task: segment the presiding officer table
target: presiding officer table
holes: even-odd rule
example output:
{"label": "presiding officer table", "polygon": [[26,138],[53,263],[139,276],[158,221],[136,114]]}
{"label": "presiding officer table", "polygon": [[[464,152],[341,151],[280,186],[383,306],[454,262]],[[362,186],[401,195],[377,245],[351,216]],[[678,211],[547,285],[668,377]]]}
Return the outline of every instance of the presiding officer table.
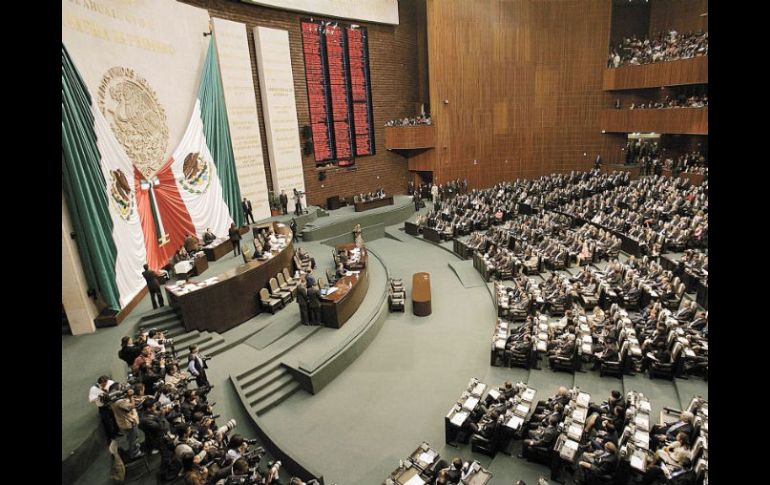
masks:
{"label": "presiding officer table", "polygon": [[381,207],[389,205],[394,205],[394,200],[392,196],[388,196],[383,198],[364,202],[359,202],[355,203],[355,212],[360,212]]}
{"label": "presiding officer table", "polygon": [[430,274],[426,272],[420,272],[413,274],[412,285],[413,313],[418,316],[427,316],[432,313],[431,302]]}
{"label": "presiding officer table", "polygon": [[[334,328],[341,328],[359,307],[367,293],[369,281],[366,266],[368,255],[365,248],[362,248],[357,267],[361,267],[357,275],[345,276],[329,287],[337,289],[333,292],[321,298],[321,318],[324,326]],[[350,253],[356,244],[349,243],[336,246],[336,252],[346,251]]]}
{"label": "presiding officer table", "polygon": [[208,261],[216,261],[226,255],[233,251],[233,245],[229,237],[221,237],[202,247]]}
{"label": "presiding officer table", "polygon": [[284,236],[287,245],[275,253],[266,261],[252,260],[233,269],[202,281],[185,284],[181,286],[173,285],[166,285],[166,294],[171,306],[175,308],[182,318],[184,326],[187,331],[197,330],[223,332],[232,328],[262,312],[257,295],[260,289],[267,287],[270,279],[287,267],[292,274],[294,249],[292,243],[292,233],[288,226],[280,223],[272,223],[276,234]]}

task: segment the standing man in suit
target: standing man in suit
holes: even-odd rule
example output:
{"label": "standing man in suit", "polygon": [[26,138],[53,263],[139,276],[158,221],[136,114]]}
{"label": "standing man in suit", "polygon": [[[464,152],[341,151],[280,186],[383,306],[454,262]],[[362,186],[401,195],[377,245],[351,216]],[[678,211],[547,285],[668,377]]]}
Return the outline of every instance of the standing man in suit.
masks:
{"label": "standing man in suit", "polygon": [[157,277],[158,279],[159,274],[149,269],[147,264],[143,265],[144,270],[142,274],[146,281],[151,298],[153,309],[157,309],[159,304],[160,308],[164,306],[164,302],[160,286]]}
{"label": "standing man in suit", "polygon": [[250,201],[244,197],[242,203],[243,210],[245,215],[245,218],[248,225],[249,218],[251,218],[251,222],[253,225],[254,221],[255,223],[252,211],[252,205]]}
{"label": "standing man in suit", "polygon": [[234,256],[241,254],[241,249],[240,242],[242,237],[239,230],[236,226],[235,223],[231,223],[229,230],[229,237],[233,245]]}
{"label": "standing man in suit", "polygon": [[192,345],[189,347],[188,362],[188,372],[196,378],[196,383],[198,387],[208,386],[209,384],[206,373],[207,365],[206,363],[199,353],[197,345]]}
{"label": "standing man in suit", "polygon": [[321,323],[321,312],[320,291],[317,285],[313,284],[308,286],[307,290],[308,298],[308,310],[310,323],[320,325]]}
{"label": "standing man in suit", "polygon": [[303,325],[309,325],[308,296],[307,281],[304,275],[300,277],[299,283],[297,289],[296,299],[299,306],[300,310],[301,321]]}
{"label": "standing man in suit", "polygon": [[301,196],[297,189],[295,187],[293,190],[293,195],[295,203],[295,214],[298,216],[302,215]]}
{"label": "standing man in suit", "polygon": [[288,215],[288,197],[285,192],[285,190],[281,190],[280,198],[280,202],[282,209],[282,214],[286,215],[287,213]]}

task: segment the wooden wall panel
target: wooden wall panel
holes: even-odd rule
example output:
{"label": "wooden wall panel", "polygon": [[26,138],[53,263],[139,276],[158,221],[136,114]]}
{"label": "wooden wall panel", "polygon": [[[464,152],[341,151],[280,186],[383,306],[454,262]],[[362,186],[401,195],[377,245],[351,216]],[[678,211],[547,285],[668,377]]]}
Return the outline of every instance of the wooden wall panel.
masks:
{"label": "wooden wall panel", "polygon": [[422,125],[420,126],[385,127],[385,145],[387,149],[403,149],[426,148],[435,147],[435,127],[432,125]]}
{"label": "wooden wall panel", "polygon": [[633,89],[693,84],[708,84],[708,56],[702,56],[688,59],[635,66],[629,66],[604,70],[603,81],[603,90],[609,90]]}
{"label": "wooden wall panel", "polygon": [[[351,22],[367,27],[369,36],[368,42],[370,59],[371,84],[376,155],[356,158],[356,170],[351,172],[328,170],[326,181],[319,181],[313,155],[303,155],[303,169],[308,203],[322,206],[330,196],[371,191],[382,186],[388,194],[405,193],[409,174],[404,157],[385,149],[384,123],[391,119],[416,116],[415,105],[420,101],[419,88],[420,71],[428,68],[418,62],[418,31],[425,28],[424,0],[399,1],[399,25],[384,25],[355,21]],[[210,15],[246,24],[258,112],[260,120],[267,179],[271,179],[264,128],[262,100],[260,96],[252,31],[254,27],[261,26],[288,30],[298,118],[298,130],[310,123],[300,28],[300,19],[311,15],[247,4],[229,0],[179,0],[185,3],[208,9]]]}
{"label": "wooden wall panel", "polygon": [[436,181],[441,182],[457,178],[467,178],[471,187],[487,186],[501,180],[537,176],[553,172],[589,168],[595,158],[609,143],[600,133],[599,112],[611,104],[611,95],[602,92],[602,71],[606,64],[611,14],[611,0],[561,0],[545,2],[538,0],[427,0],[430,96],[436,135]]}
{"label": "wooden wall panel", "polygon": [[680,33],[703,31],[708,31],[708,17],[700,15],[708,11],[708,0],[650,0],[650,19],[649,32],[650,36],[655,36],[660,33],[675,30]]}
{"label": "wooden wall panel", "polygon": [[623,133],[636,132],[675,133],[679,134],[708,135],[708,108],[673,108],[669,109],[651,109],[631,110],[625,109],[617,110],[613,109],[601,111],[601,129],[610,132],[619,132]]}

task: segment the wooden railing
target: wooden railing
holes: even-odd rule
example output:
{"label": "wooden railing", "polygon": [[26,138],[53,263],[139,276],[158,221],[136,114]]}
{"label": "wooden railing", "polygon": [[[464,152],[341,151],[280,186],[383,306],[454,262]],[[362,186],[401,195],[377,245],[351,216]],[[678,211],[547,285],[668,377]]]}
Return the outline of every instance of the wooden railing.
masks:
{"label": "wooden railing", "polygon": [[695,84],[708,84],[708,56],[702,56],[689,59],[656,63],[636,66],[628,66],[616,68],[605,69],[603,76],[603,90],[614,90],[633,89]]}
{"label": "wooden railing", "polygon": [[664,109],[610,109],[601,111],[600,126],[601,130],[608,132],[630,133],[635,132],[652,132],[666,134],[687,134],[708,135],[708,108],[666,108]]}

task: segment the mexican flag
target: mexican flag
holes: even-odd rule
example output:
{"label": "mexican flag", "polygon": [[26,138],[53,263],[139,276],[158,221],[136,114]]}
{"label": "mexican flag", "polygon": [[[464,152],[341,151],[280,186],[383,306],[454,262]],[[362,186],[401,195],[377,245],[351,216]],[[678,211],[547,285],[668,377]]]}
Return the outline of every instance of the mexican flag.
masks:
{"label": "mexican flag", "polygon": [[[136,155],[136,150],[128,150],[125,144],[129,136],[116,137],[112,126],[93,99],[63,44],[62,47],[62,169],[63,189],[78,238],[78,249],[89,286],[98,290],[109,307],[117,311],[132,300],[146,285],[142,273],[145,261],[154,271],[164,267],[189,234],[200,236],[209,228],[218,236],[226,236],[231,223],[244,221],[215,49],[210,42],[197,98],[185,133],[169,159],[153,174],[142,173],[128,154]],[[120,119],[153,125],[145,110],[121,107]],[[123,83],[122,99],[143,100],[138,83]]]}

